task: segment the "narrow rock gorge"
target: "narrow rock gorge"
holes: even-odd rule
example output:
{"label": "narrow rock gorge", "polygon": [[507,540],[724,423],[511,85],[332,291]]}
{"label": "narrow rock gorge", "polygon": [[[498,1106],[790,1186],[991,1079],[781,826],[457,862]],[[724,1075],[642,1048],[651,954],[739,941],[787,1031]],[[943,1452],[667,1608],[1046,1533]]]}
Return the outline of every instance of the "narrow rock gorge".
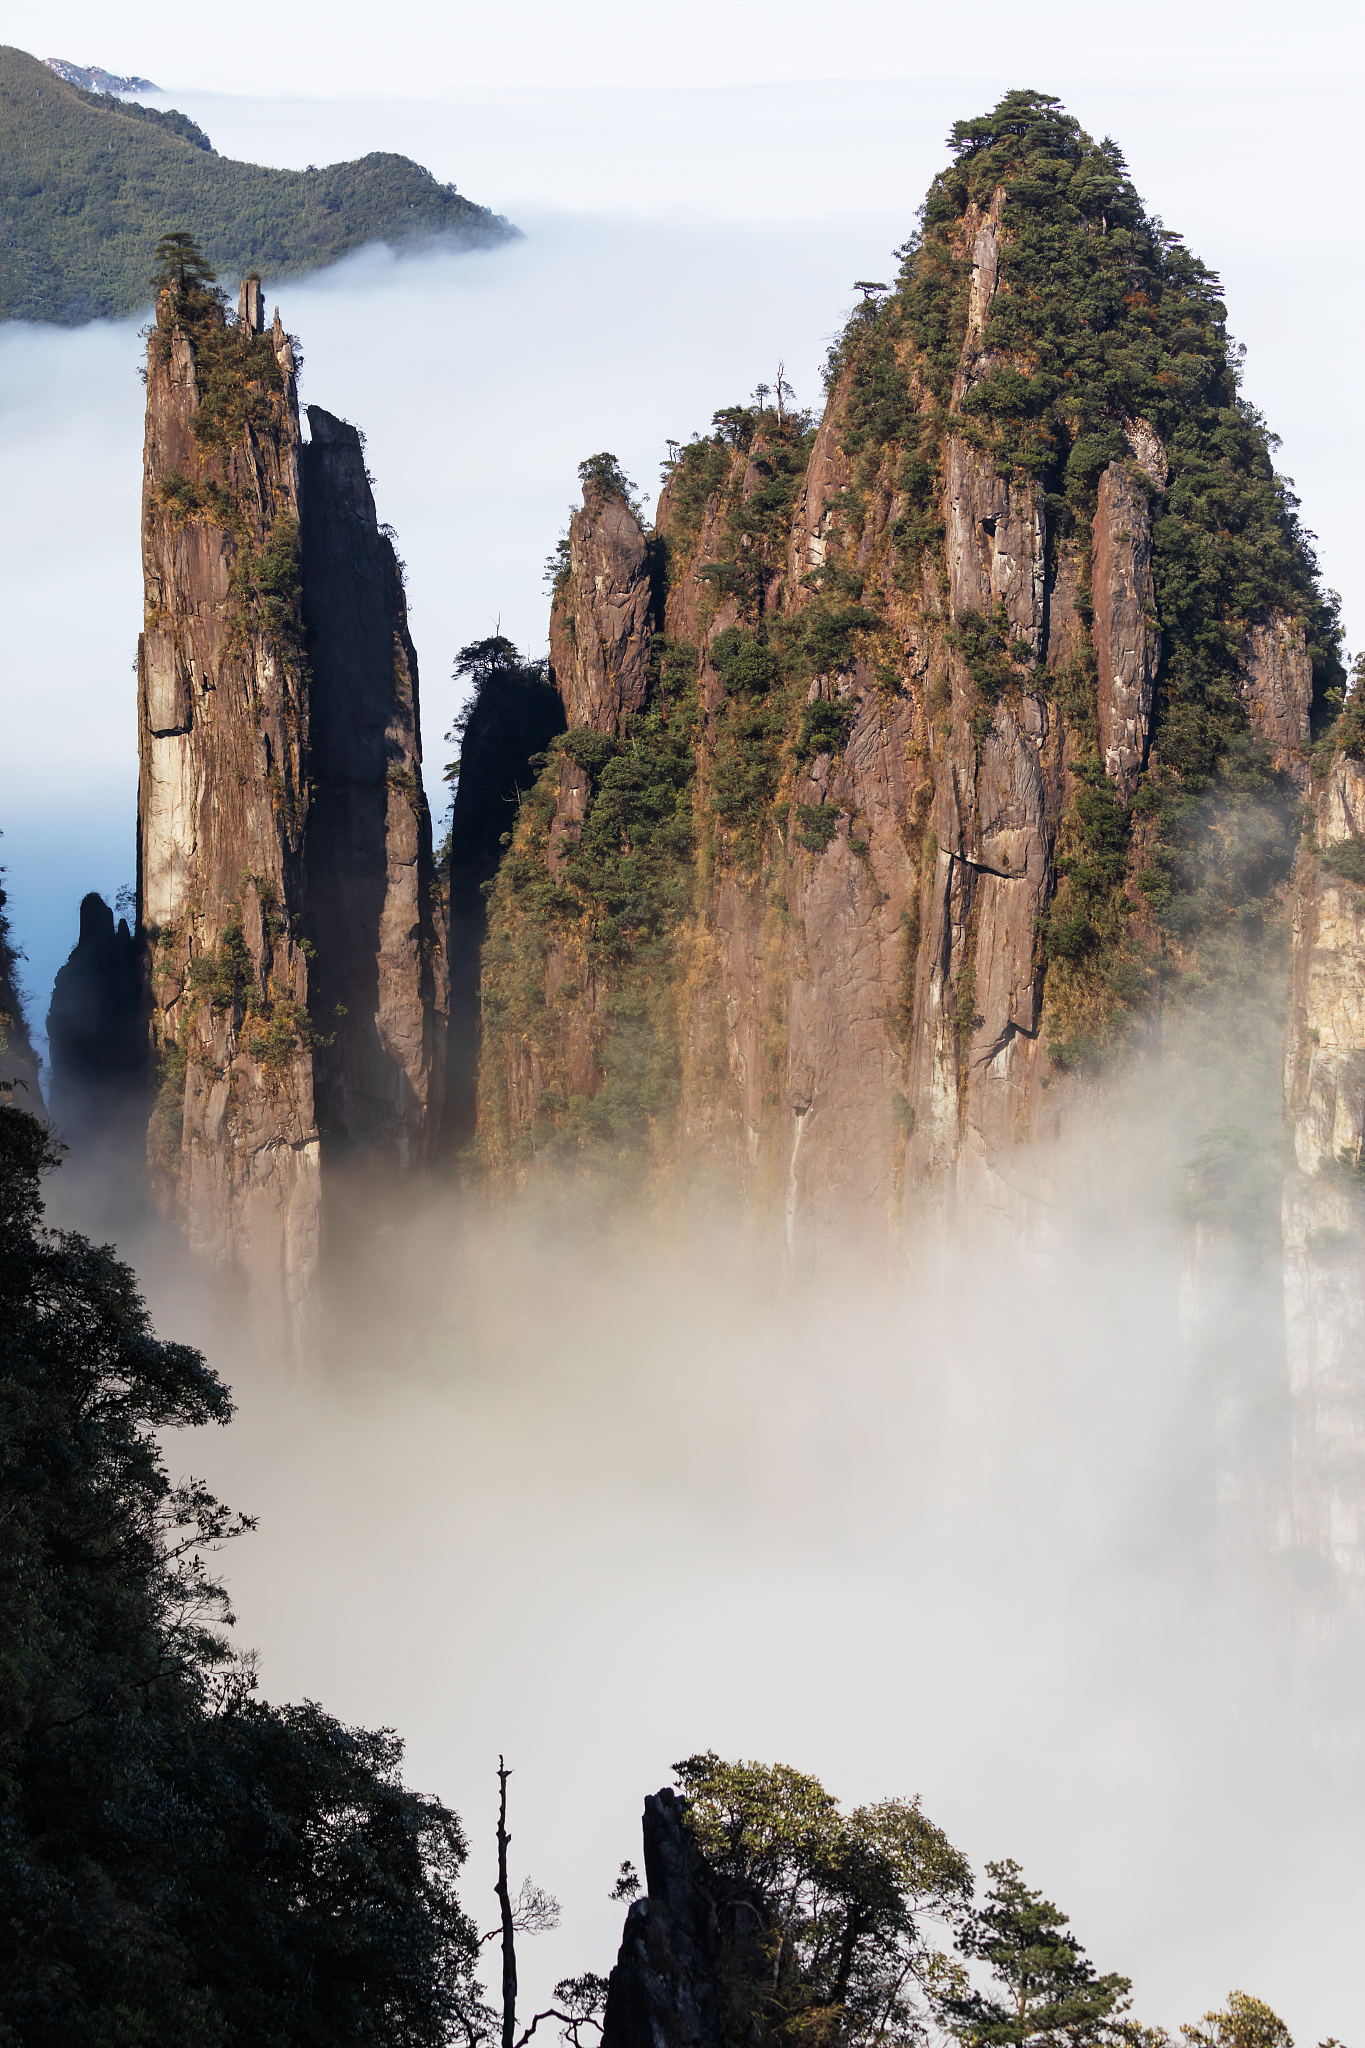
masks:
{"label": "narrow rock gorge", "polygon": [[313,407],[311,442],[301,441],[293,347],[278,318],[265,330],[259,283],[246,280],[234,322],[215,291],[191,283],[162,291],[148,348],[142,531],[146,613],[139,649],[138,919],[147,951],[152,1041],[161,1079],[148,1145],[156,1192],[194,1250],[240,1272],[257,1300],[301,1336],[322,1239],[324,1181],[351,1155],[402,1172],[426,1157],[440,1128],[446,965],[435,898],[430,823],[422,788],[417,672],[394,547],[378,525],[357,431]]}

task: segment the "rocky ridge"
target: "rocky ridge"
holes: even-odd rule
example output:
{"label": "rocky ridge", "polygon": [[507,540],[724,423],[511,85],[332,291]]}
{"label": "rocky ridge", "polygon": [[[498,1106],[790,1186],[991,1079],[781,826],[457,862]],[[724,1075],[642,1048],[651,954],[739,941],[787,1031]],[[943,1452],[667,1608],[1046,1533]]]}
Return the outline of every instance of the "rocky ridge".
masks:
{"label": "rocky ridge", "polygon": [[[1027,1232],[1047,1210],[1047,1146],[1092,1075],[1148,1038],[1167,990],[1209,974],[1204,941],[1252,899],[1257,920],[1281,918],[1311,737],[1341,670],[1310,558],[1270,467],[1263,430],[1237,398],[1215,279],[1148,224],[1120,162],[1038,95],[1013,95],[983,122],[959,124],[957,164],[938,181],[895,292],[860,307],[832,358],[830,398],[818,427],[763,405],[729,408],[673,462],[649,535],[624,494],[588,475],[551,614],[551,664],[569,729],[527,802],[495,892],[485,974],[482,1143],[494,1170],[522,1180],[547,1159],[613,1172],[628,1155],[666,1176],[690,1158],[721,1169],[745,1202],[783,1220],[792,1248],[839,1230],[914,1238],[926,1215],[1002,1215]],[[1254,871],[1233,829],[1244,785],[1254,780],[1268,822]],[[1089,298],[1085,314],[1064,303],[1060,238]]]}

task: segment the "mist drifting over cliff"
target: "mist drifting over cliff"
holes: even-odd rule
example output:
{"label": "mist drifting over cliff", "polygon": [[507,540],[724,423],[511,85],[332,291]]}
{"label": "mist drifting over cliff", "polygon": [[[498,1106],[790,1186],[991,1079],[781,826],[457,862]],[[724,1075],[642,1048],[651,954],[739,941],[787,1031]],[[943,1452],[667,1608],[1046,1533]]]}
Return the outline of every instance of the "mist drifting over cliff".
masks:
{"label": "mist drifting over cliff", "polygon": [[[588,1196],[538,1211],[435,1198],[364,1219],[345,1291],[332,1297],[323,1374],[291,1381],[149,1247],[143,1266],[160,1326],[205,1341],[238,1395],[239,1420],[174,1454],[263,1524],[226,1559],[244,1642],[259,1646],[270,1697],[323,1696],[346,1718],[402,1722],[411,1780],[437,1789],[465,1815],[474,1841],[466,1896],[490,1903],[494,1759],[514,1761],[514,1863],[564,1899],[564,1925],[522,1958],[532,1997],[566,1971],[608,1966],[621,1912],[606,1899],[620,1857],[637,1854],[639,1794],[696,1747],[797,1762],[851,1800],[909,1791],[976,1861],[1009,1854],[1066,1907],[1098,1966],[1132,1972],[1140,2016],[1169,2026],[1248,1984],[1309,2040],[1359,2021],[1350,1930],[1359,1918],[1357,1712],[1344,1653],[1295,1675],[1292,1562],[1228,1490],[1257,1476],[1255,1430],[1227,1437],[1228,1388],[1189,1333],[1189,1235],[1178,1214],[1189,1092],[1176,1087],[1170,1120],[1116,1111],[1083,1125],[1051,1166],[1057,1207],[1032,1254],[984,1231],[929,1242],[908,1272],[877,1243],[847,1244],[795,1271],[779,1249],[685,1188],[633,1220]],[[1246,1342],[1278,1303],[1246,1301],[1245,1278],[1217,1304]]]}
{"label": "mist drifting over cliff", "polygon": [[[523,1957],[529,1985],[611,1962],[621,1914],[605,1897],[621,1856],[637,1854],[639,1796],[694,1747],[792,1761],[850,1800],[911,1791],[975,1861],[1008,1854],[1067,1908],[1099,1967],[1132,1971],[1141,2016],[1173,2025],[1243,1985],[1282,2010],[1301,2042],[1360,2024],[1351,1948],[1360,1906],[1354,1728],[1336,1654],[1297,1681],[1291,1563],[1271,1543],[1279,1484],[1254,1350],[1281,1304],[1235,1257],[1192,1272],[1187,1170],[1209,1132],[1239,1123],[1275,1163],[1276,1085],[1217,1095],[1225,1017],[1160,1080],[1081,1122],[1049,1164],[1050,1201],[1022,1254],[988,1230],[925,1237],[908,1269],[866,1238],[796,1263],[682,1186],[630,1221],[576,1191],[532,1209],[429,1193],[356,1215],[350,1279],[325,1299],[321,1367],[299,1380],[103,1188],[82,1187],[75,1160],[54,1185],[59,1212],[119,1239],[144,1276],[161,1331],[202,1343],[241,1403],[234,1429],[172,1453],[263,1524],[224,1563],[271,1698],[319,1696],[344,1717],[401,1727],[411,1781],[443,1792],[466,1817],[475,1844],[466,1896],[488,1903],[495,1756],[514,1762],[514,1861],[565,1900],[565,1925]],[[306,341],[305,394],[365,424],[381,514],[399,529],[426,696],[428,783],[439,796],[440,737],[458,701],[447,657],[496,625],[531,652],[544,644],[539,564],[555,542],[580,457],[609,446],[648,493],[664,433],[687,434],[784,359],[800,400],[816,401],[818,362],[857,276],[880,277],[964,94],[955,84],[922,120],[894,212],[858,213],[845,146],[836,212],[809,156],[795,216],[789,179],[768,179],[747,218],[728,199],[700,221],[657,167],[681,160],[652,135],[577,116],[599,153],[596,186],[575,156],[567,197],[585,212],[555,219],[483,174],[478,184],[531,230],[524,246],[475,258],[366,256],[281,298],[285,323]],[[128,661],[139,618],[135,513],[141,402],[131,327],[3,338],[25,510],[8,557],[19,666],[44,686],[16,694],[5,848],[39,1011],[83,889],[129,879],[135,754]],[[353,115],[268,108],[252,118],[311,158]],[[1331,497],[1290,449],[1336,581],[1350,568]],[[655,151],[634,219],[604,213],[604,183],[651,140]],[[1232,267],[1184,197],[1168,204],[1208,259]],[[1275,350],[1304,407],[1302,372],[1281,329],[1267,321],[1264,361]],[[709,115],[713,143],[756,116],[735,98]],[[241,148],[214,110],[186,101],[222,146]],[[503,106],[479,132],[507,150]],[[841,101],[844,145],[866,100]],[[1257,292],[1237,287],[1238,333]]]}

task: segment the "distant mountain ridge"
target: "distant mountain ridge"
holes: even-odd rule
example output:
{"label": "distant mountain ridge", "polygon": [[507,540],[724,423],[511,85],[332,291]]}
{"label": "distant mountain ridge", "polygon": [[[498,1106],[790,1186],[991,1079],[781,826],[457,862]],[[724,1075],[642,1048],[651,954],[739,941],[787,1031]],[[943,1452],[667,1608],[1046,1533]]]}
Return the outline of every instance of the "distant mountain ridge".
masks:
{"label": "distant mountain ridge", "polygon": [[[301,172],[242,163],[215,153],[208,137],[185,114],[143,106],[72,82],[62,69],[0,44],[0,318],[75,325],[92,319],[127,316],[152,301],[149,280],[157,238],[170,228],[189,228],[220,274],[264,273],[273,281],[322,267],[367,244],[442,237],[469,247],[492,245],[519,234],[513,225],[402,155],[379,151],[353,161]],[[129,83],[101,73],[117,89]]]}
{"label": "distant mountain ridge", "polygon": [[161,90],[151,80],[136,76],[121,76],[110,73],[99,66],[82,67],[60,58],[49,58],[44,61],[47,67],[68,83],[91,92],[110,95],[127,95],[142,91],[156,91]]}

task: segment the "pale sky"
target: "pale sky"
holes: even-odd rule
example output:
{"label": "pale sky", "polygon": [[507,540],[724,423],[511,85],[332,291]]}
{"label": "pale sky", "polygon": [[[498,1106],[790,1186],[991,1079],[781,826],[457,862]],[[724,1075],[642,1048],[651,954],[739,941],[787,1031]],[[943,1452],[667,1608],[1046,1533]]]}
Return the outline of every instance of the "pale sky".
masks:
{"label": "pale sky", "polygon": [[1173,78],[1348,81],[1362,70],[1359,10],[1344,0],[1244,0],[1236,7],[1203,0],[1154,0],[1140,9],[1096,5],[1093,0],[1051,0],[1025,7],[1012,0],[986,0],[964,11],[929,0],[781,0],[692,0],[689,6],[644,5],[637,0],[502,0],[495,5],[425,0],[329,0],[327,7],[245,0],[226,10],[168,5],[166,0],[127,0],[114,12],[93,0],[46,0],[42,7],[4,7],[7,38],[40,53],[147,76],[164,86],[200,85],[235,93],[303,91],[317,96],[434,96],[475,86],[648,87],[839,78],[847,80],[964,77],[1004,67],[1019,84],[1096,75],[1142,83]]}

